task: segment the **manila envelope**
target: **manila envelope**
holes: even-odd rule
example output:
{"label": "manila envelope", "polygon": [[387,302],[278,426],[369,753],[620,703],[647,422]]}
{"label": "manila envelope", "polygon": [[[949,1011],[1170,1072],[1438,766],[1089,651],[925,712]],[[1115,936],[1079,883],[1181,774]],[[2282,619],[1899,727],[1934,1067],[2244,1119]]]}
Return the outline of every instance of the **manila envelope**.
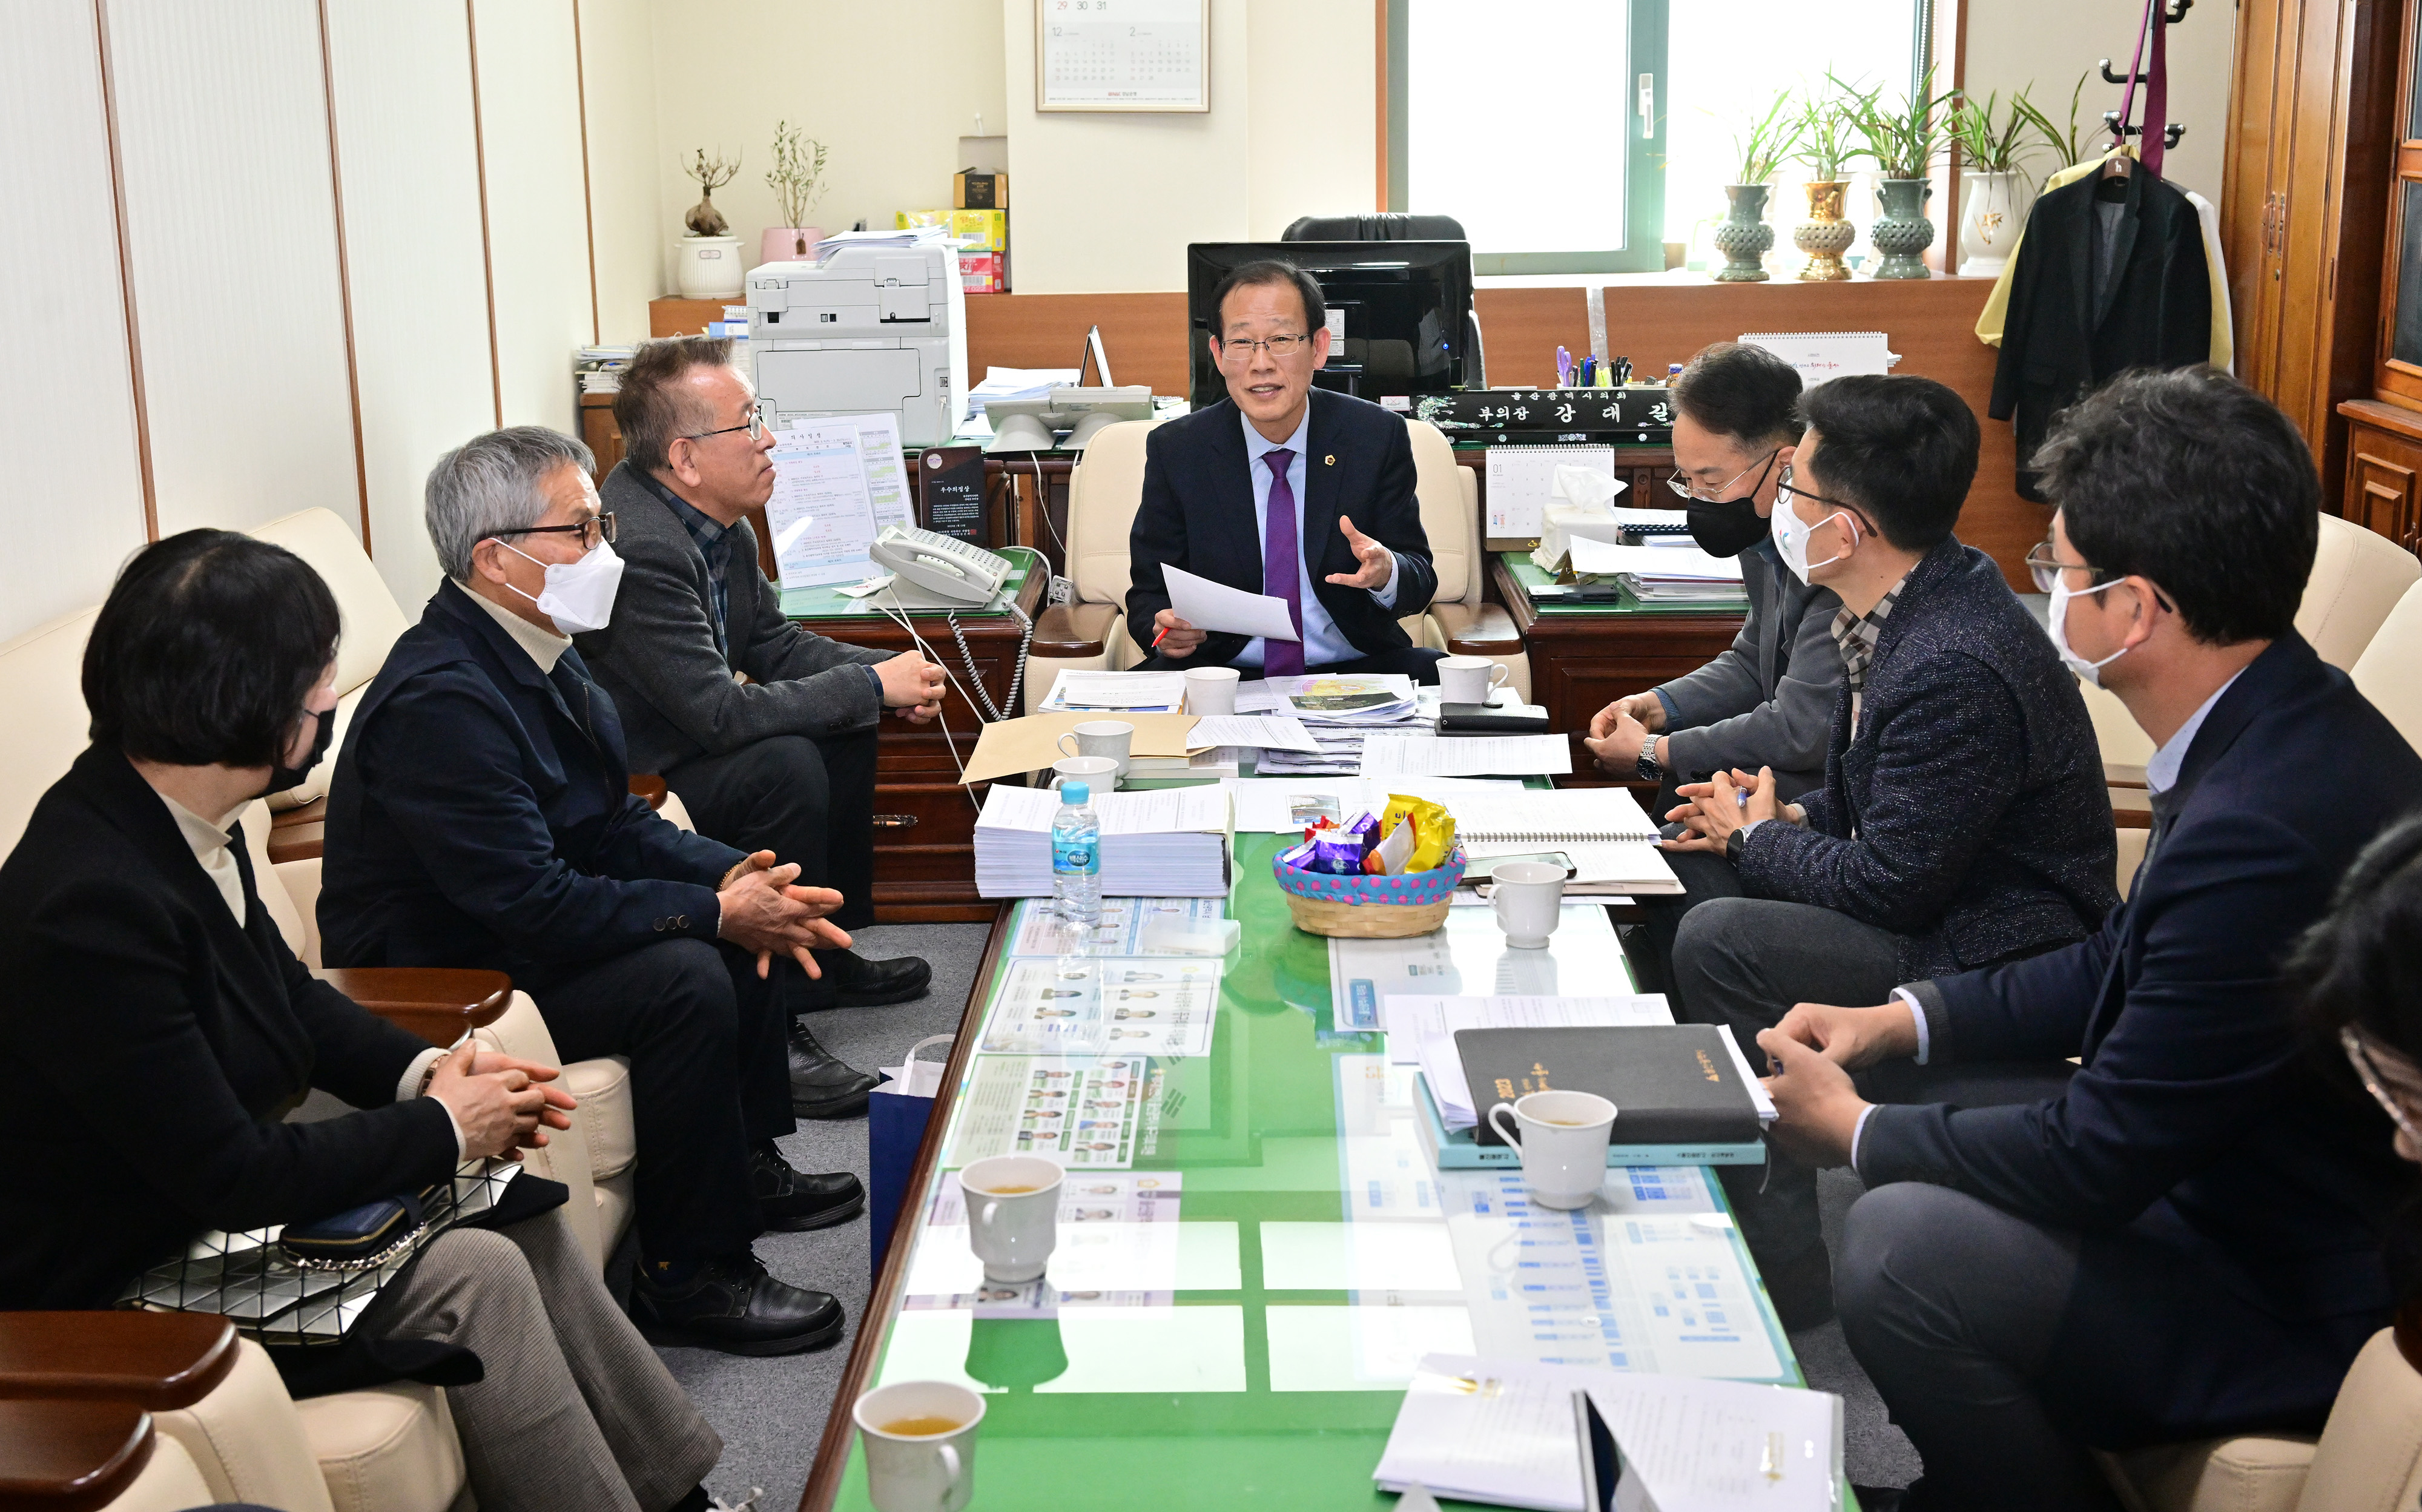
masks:
{"label": "manila envelope", "polygon": [[1068,752],[1059,748],[1060,736],[1071,732],[1077,723],[1114,718],[1134,725],[1135,732],[1130,744],[1130,756],[1163,757],[1184,756],[1208,747],[1187,743],[1198,717],[1180,714],[1130,713],[1112,715],[1100,712],[1072,711],[1036,715],[985,724],[965,769],[962,782],[972,783],[1014,774],[1046,770]]}

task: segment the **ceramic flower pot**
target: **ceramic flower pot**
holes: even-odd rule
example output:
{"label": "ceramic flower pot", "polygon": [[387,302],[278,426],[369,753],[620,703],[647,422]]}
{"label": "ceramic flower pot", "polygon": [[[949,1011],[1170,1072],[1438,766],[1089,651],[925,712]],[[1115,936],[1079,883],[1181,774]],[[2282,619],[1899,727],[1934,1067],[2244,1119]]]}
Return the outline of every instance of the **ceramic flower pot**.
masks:
{"label": "ceramic flower pot", "polygon": [[1925,203],[1931,194],[1930,179],[1883,179],[1879,188],[1882,210],[1868,234],[1881,259],[1872,275],[1877,279],[1921,279],[1932,276],[1920,256],[1932,244],[1937,231],[1925,213]]}
{"label": "ceramic flower pot", "polygon": [[1844,218],[1844,199],[1848,181],[1817,181],[1805,184],[1810,217],[1794,230],[1793,243],[1809,260],[1798,276],[1804,281],[1848,281],[1852,276],[1840,260],[1856,239],[1856,228]]}
{"label": "ceramic flower pot", "polygon": [[1712,275],[1715,281],[1766,281],[1769,276],[1760,259],[1774,244],[1773,228],[1765,223],[1764,213],[1771,187],[1763,183],[1726,186],[1729,213],[1714,232],[1713,244],[1726,256],[1726,265]]}
{"label": "ceramic flower pot", "polygon": [[736,298],[742,293],[745,280],[738,237],[684,236],[677,244],[677,284],[681,296],[694,299]]}
{"label": "ceramic flower pot", "polygon": [[808,260],[815,256],[817,245],[825,234],[819,227],[776,228],[763,229],[761,237],[760,262]]}
{"label": "ceramic flower pot", "polygon": [[2015,171],[1992,172],[1970,169],[1962,174],[1959,274],[1997,276],[2003,271],[2023,226],[2021,200],[2024,176]]}

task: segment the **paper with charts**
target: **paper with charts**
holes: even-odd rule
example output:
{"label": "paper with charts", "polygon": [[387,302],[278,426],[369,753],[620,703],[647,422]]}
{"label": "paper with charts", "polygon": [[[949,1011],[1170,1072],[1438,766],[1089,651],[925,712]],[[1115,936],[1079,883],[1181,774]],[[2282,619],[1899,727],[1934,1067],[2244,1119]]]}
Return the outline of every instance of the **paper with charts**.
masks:
{"label": "paper with charts", "polygon": [[978,1056],[957,1110],[943,1164],[953,1169],[994,1155],[1019,1154],[1047,1158],[1070,1170],[1123,1170],[1157,1148],[1161,1074],[1144,1055]]}
{"label": "paper with charts", "polygon": [[1046,1054],[1103,1051],[1172,1058],[1209,1053],[1219,1000],[1220,961],[1167,956],[1125,958],[1062,956],[1012,959],[987,1016],[979,1047],[986,1053]]}
{"label": "paper with charts", "polygon": [[[1156,922],[1179,924],[1218,921],[1225,917],[1225,898],[1104,898],[1088,953],[1100,956],[1140,956],[1157,954],[1145,941],[1146,931]],[[1013,956],[1061,956],[1075,953],[1078,929],[1051,911],[1043,900],[1024,904],[1007,953]]]}

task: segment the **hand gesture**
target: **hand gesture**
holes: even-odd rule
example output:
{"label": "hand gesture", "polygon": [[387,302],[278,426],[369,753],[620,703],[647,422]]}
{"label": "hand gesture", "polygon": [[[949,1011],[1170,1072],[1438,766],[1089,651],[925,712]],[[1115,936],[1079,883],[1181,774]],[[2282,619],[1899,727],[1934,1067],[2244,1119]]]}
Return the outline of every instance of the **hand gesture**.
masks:
{"label": "hand gesture", "polygon": [[1625,707],[1628,701],[1619,701],[1609,705],[1592,719],[1591,732],[1582,742],[1604,769],[1618,778],[1628,779],[1636,774],[1642,750],[1654,737],[1644,725]]}
{"label": "hand gesture", "polygon": [[554,1067],[481,1050],[467,1038],[435,1067],[425,1094],[446,1105],[462,1135],[464,1158],[519,1158],[520,1149],[543,1147],[548,1142],[547,1128],[569,1128],[568,1112],[578,1105],[567,1092],[542,1084],[555,1079],[559,1072]]}
{"label": "hand gesture", "polygon": [[1182,659],[1193,654],[1206,638],[1207,633],[1196,628],[1176,614],[1172,608],[1164,607],[1156,614],[1154,621],[1156,632],[1155,647],[1160,656],[1175,659]]}
{"label": "hand gesture", "polygon": [[1341,515],[1340,526],[1357,560],[1358,570],[1352,574],[1329,574],[1325,580],[1330,584],[1376,591],[1387,587],[1394,573],[1394,556],[1389,547],[1359,531],[1348,517]]}
{"label": "hand gesture", "polygon": [[1859,1096],[1848,1071],[1829,1058],[1775,1028],[1759,1032],[1757,1041],[1777,1069],[1762,1081],[1779,1113],[1769,1131],[1784,1152],[1810,1165],[1822,1167],[1848,1164],[1861,1115],[1868,1104]]}
{"label": "hand gesture", "polygon": [[761,980],[769,975],[772,953],[778,951],[797,960],[811,979],[822,975],[810,951],[815,947],[846,948],[853,943],[850,936],[823,920],[842,906],[842,895],[834,890],[792,886],[800,870],[796,864],[776,864],[773,851],[760,851],[745,858],[727,874],[717,893],[721,910],[718,936],[754,953]]}
{"label": "hand gesture", "polygon": [[882,683],[884,706],[893,709],[899,717],[917,723],[928,722],[938,714],[945,687],[945,672],[939,665],[928,661],[917,651],[912,650],[873,665]]}
{"label": "hand gesture", "polygon": [[1619,716],[1628,716],[1649,732],[1662,732],[1667,725],[1663,702],[1655,692],[1650,691],[1617,700],[1607,705],[1593,717],[1588,733],[1591,738],[1602,739],[1612,733]]}
{"label": "hand gesture", "polygon": [[1857,1008],[1806,1002],[1796,1004],[1775,1027],[1776,1034],[1808,1047],[1848,1070],[1859,1070],[1886,1059],[1912,1057],[1918,1048],[1914,1018],[1905,1003],[1896,1001],[1879,1006]]}
{"label": "hand gesture", "polygon": [[1770,767],[1762,767],[1755,777],[1738,769],[1727,774],[1720,773],[1708,783],[1684,784],[1676,789],[1676,796],[1689,800],[1667,814],[1668,819],[1683,823],[1687,832],[1681,837],[1666,843],[1667,848],[1724,853],[1730,835],[1753,822],[1779,817],[1781,807]]}

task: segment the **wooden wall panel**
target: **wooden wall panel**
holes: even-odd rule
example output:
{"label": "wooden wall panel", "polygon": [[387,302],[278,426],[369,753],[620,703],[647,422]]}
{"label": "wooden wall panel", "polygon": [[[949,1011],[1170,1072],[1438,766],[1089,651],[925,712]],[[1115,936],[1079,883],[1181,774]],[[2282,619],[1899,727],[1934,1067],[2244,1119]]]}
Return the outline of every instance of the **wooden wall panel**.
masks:
{"label": "wooden wall panel", "polygon": [[1181,292],[1100,294],[1012,294],[971,295],[967,299],[969,384],[981,383],[986,367],[1066,368],[1077,366],[1089,328],[1099,323],[1113,377],[1122,385],[1149,384],[1156,394],[1185,394],[1188,389],[1186,296]]}
{"label": "wooden wall panel", "polygon": [[91,0],[14,0],[0,8],[0,322],[16,357],[0,382],[0,451],[13,458],[64,460],[46,483],[23,468],[0,509],[10,548],[0,556],[0,643],[102,597],[120,560],[146,537],[95,21]]}
{"label": "wooden wall panel", "polygon": [[204,525],[244,529],[307,507],[328,507],[357,528],[361,501],[348,378],[318,19],[314,0],[224,0],[205,8],[171,0],[111,0],[107,7],[131,252],[161,535]]}

